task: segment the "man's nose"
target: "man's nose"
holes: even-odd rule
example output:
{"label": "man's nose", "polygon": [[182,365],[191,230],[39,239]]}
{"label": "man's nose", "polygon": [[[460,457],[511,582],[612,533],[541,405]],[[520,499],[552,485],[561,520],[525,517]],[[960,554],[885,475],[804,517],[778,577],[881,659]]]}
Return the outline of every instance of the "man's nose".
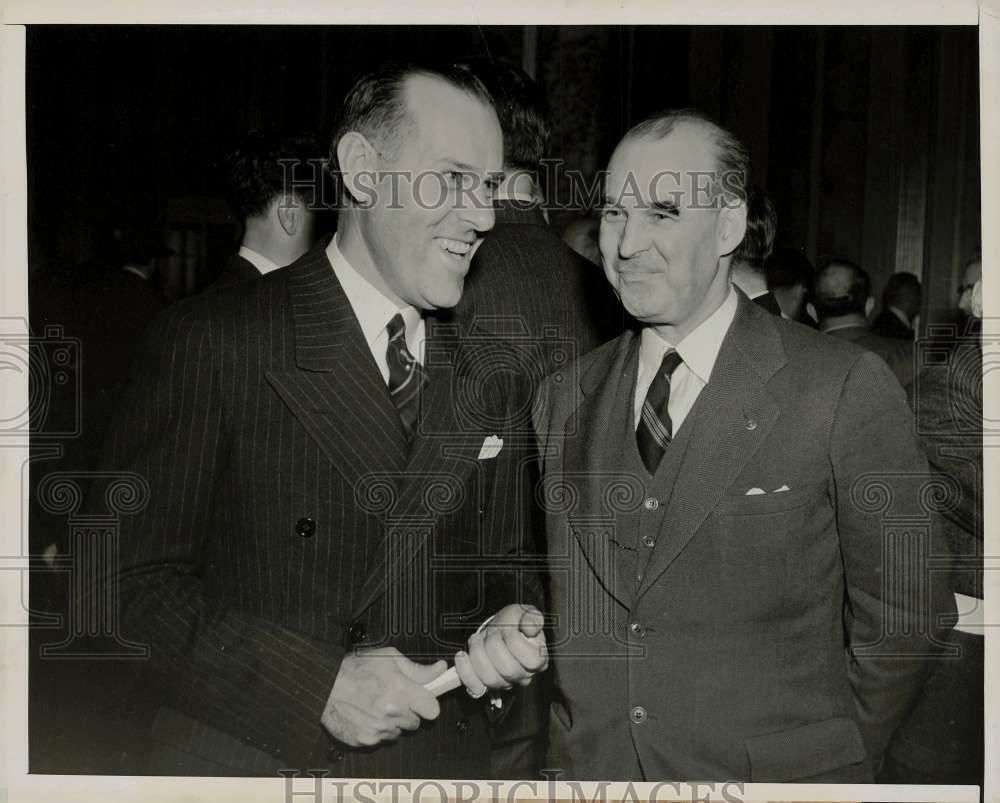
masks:
{"label": "man's nose", "polygon": [[634,219],[627,219],[624,225],[618,246],[618,254],[620,258],[628,259],[645,250],[647,246],[647,239],[639,222]]}
{"label": "man's nose", "polygon": [[477,193],[469,195],[459,212],[461,219],[481,234],[487,232],[495,226],[495,212],[491,199],[481,194]]}

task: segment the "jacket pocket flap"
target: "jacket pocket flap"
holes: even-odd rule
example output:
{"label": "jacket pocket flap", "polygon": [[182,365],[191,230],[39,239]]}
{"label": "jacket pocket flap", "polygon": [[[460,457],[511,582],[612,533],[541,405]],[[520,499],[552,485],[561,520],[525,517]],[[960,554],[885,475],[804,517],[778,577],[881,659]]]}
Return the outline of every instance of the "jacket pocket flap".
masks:
{"label": "jacket pocket flap", "polygon": [[714,511],[718,515],[728,515],[747,516],[776,513],[796,509],[808,503],[817,504],[825,497],[827,488],[824,482],[806,484],[788,491],[752,495],[728,493],[723,495]]}
{"label": "jacket pocket flap", "polygon": [[752,782],[784,782],[807,778],[863,761],[867,756],[858,725],[849,717],[839,717],[745,740],[745,745],[749,756]]}

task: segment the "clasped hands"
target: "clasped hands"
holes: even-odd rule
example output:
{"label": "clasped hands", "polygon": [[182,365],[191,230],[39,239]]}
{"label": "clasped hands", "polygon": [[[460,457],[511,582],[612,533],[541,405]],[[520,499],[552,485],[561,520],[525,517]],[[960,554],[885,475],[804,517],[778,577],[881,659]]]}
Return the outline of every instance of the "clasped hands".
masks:
{"label": "clasped hands", "polygon": [[[441,660],[429,665],[413,662],[393,647],[357,651],[343,660],[321,718],[323,727],[340,742],[355,747],[372,746],[397,739],[403,732],[417,730],[422,720],[435,720],[440,712],[439,700],[424,686],[448,670],[446,662]],[[469,639],[468,650],[459,651],[455,657],[455,666],[460,680],[471,696],[478,697],[490,690],[504,690],[516,685],[528,685],[534,675],[545,670],[548,665],[542,615],[534,606],[514,604],[502,608],[487,625]]]}

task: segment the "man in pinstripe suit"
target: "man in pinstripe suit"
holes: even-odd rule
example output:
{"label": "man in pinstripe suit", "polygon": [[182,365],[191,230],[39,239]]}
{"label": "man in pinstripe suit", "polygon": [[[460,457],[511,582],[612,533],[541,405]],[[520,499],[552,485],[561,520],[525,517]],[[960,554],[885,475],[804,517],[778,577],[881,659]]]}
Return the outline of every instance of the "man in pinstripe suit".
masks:
{"label": "man in pinstripe suit", "polygon": [[[334,149],[346,197],[338,234],[282,271],[178,305],[156,321],[143,341],[138,373],[110,443],[108,465],[145,476],[152,490],[149,507],[122,526],[120,587],[124,636],[149,644],[162,702],[153,729],[152,771],[175,774],[272,775],[282,768],[323,768],[340,777],[484,777],[489,771],[488,725],[497,700],[508,711],[517,696],[485,698],[486,693],[525,684],[548,664],[542,635],[528,639],[517,626],[540,614],[520,602],[537,598],[537,584],[516,562],[527,535],[524,499],[531,480],[530,392],[521,378],[491,371],[502,346],[465,340],[434,321],[433,311],[457,303],[472,254],[494,221],[489,189],[502,160],[500,129],[484,88],[466,71],[389,67],[363,78],[349,93]],[[451,655],[465,689],[437,699],[423,686],[442,674]]]}

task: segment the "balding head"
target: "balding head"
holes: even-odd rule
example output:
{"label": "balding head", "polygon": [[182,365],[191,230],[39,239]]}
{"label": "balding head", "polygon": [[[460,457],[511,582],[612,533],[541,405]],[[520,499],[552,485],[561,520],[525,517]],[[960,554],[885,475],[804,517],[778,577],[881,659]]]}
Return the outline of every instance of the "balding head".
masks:
{"label": "balding head", "polygon": [[750,152],[733,133],[699,110],[691,108],[682,108],[657,113],[640,122],[627,132],[621,144],[634,139],[662,140],[679,128],[689,127],[711,144],[715,163],[713,169],[704,176],[710,179],[706,189],[710,189],[712,200],[722,199],[726,204],[747,203],[751,170]]}
{"label": "balding head", "polygon": [[856,264],[841,258],[831,258],[826,261],[817,274],[814,295],[814,304],[821,320],[836,317],[859,314],[865,317],[870,296],[871,283],[868,274]]}

